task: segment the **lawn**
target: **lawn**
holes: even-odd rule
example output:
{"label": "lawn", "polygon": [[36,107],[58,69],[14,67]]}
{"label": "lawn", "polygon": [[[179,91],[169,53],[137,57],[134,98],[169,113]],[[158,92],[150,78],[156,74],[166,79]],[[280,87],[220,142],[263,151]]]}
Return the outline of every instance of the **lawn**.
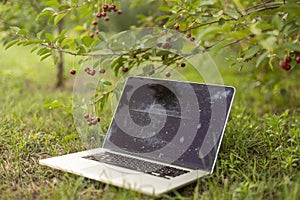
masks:
{"label": "lawn", "polygon": [[[54,90],[55,69],[52,64],[51,60],[40,62],[36,56],[28,53],[28,49],[16,47],[4,52],[1,46],[0,55],[0,99],[1,103],[0,116],[0,195],[2,199],[153,199],[153,197],[139,194],[131,191],[104,184],[42,166],[38,164],[38,159],[84,150],[84,147],[77,135],[73,122],[71,109],[67,108],[50,109],[44,104],[56,100],[70,106],[71,102],[73,78],[66,73],[67,87],[62,90]],[[300,103],[299,93],[300,89],[298,79],[300,69],[287,73],[275,68],[275,72],[268,72],[265,76],[267,81],[260,87],[251,67],[241,70],[220,66],[226,84],[235,86],[237,91],[215,169],[213,174],[205,177],[190,185],[164,195],[161,199],[300,199]],[[273,82],[279,79],[281,80],[273,90],[269,89]],[[72,59],[67,66],[72,66]]]}

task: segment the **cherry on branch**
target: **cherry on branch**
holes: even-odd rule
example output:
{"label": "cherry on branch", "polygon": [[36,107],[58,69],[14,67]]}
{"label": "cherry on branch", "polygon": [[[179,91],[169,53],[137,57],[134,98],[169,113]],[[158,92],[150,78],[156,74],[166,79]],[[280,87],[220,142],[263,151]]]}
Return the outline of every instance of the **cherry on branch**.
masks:
{"label": "cherry on branch", "polygon": [[127,67],[123,67],[122,70],[124,73],[128,72],[129,69]]}
{"label": "cherry on branch", "polygon": [[71,75],[75,75],[76,74],[76,70],[75,69],[71,69],[70,72]]}
{"label": "cherry on branch", "polygon": [[98,25],[98,22],[96,20],[91,23],[95,26]]}
{"label": "cherry on branch", "polygon": [[97,18],[101,18],[102,17],[102,13],[98,12],[97,11],[96,16]]}
{"label": "cherry on branch", "polygon": [[100,73],[104,74],[106,71],[104,68],[100,68],[99,70],[99,74]]}

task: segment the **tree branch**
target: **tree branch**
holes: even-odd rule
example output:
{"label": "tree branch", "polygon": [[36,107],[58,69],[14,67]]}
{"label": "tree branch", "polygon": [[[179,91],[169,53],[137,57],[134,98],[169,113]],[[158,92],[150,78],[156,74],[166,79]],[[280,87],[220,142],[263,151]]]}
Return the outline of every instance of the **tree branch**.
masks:
{"label": "tree branch", "polygon": [[[249,7],[243,10],[236,10],[240,13],[241,17],[245,17],[257,12],[260,12],[268,10],[276,9],[280,7],[286,3],[283,2],[266,2],[253,6]],[[184,33],[193,29],[196,29],[205,26],[221,22],[219,18],[218,20],[216,20],[199,24],[190,27],[186,29],[181,31],[182,32]],[[234,17],[226,19],[222,18],[220,19],[223,19],[225,21],[237,21],[240,19],[238,18],[232,18]],[[297,2],[298,5],[300,5],[300,2]],[[241,14],[244,13],[246,14]]]}

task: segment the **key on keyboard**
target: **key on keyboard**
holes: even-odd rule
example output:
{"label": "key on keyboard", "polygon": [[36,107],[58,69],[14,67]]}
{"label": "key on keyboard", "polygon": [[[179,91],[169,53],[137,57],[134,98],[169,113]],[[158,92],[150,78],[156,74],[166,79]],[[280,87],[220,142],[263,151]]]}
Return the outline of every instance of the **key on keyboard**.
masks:
{"label": "key on keyboard", "polygon": [[176,168],[146,161],[140,159],[124,156],[119,154],[115,154],[110,152],[105,152],[101,153],[88,156],[82,157],[84,158],[101,162],[134,170],[156,176],[164,178],[169,179],[173,177],[179,176],[188,172],[190,172],[189,171]]}

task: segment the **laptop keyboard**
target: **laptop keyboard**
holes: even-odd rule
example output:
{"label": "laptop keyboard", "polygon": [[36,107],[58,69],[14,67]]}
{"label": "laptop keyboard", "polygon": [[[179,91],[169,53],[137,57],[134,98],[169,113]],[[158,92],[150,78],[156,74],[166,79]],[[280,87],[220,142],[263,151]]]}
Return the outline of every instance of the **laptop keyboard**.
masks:
{"label": "laptop keyboard", "polygon": [[167,166],[139,159],[121,155],[109,152],[102,152],[104,153],[100,153],[88,156],[82,157],[84,158],[113,165],[145,173],[159,177],[168,179],[179,176],[188,172],[190,171],[184,170],[178,168]]}

